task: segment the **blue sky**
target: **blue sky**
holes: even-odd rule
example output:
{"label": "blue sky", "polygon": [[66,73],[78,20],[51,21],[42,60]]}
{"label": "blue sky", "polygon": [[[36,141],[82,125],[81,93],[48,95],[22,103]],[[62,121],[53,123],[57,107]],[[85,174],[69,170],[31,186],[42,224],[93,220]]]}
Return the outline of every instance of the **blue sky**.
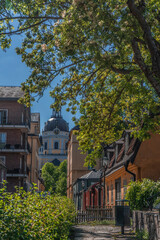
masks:
{"label": "blue sky", "polygon": [[[13,38],[12,45],[6,52],[3,52],[0,48],[0,86],[20,86],[22,82],[26,81],[24,80],[29,76],[30,72],[30,69],[25,65],[26,64],[21,62],[21,56],[18,56],[14,50],[16,46],[20,46],[21,44],[22,38],[21,36],[17,36]],[[33,112],[38,112],[40,113],[41,123],[41,128],[42,130],[44,126],[44,122],[45,122],[50,118],[52,111],[50,108],[50,106],[53,101],[53,100],[49,95],[49,90],[46,90],[44,96],[40,99],[38,103],[34,102],[32,107],[31,110]],[[62,111],[62,115],[65,120],[69,123],[69,126],[70,130],[73,126],[74,128],[74,123],[72,121],[72,115],[69,113],[65,111],[65,107],[63,107]]]}

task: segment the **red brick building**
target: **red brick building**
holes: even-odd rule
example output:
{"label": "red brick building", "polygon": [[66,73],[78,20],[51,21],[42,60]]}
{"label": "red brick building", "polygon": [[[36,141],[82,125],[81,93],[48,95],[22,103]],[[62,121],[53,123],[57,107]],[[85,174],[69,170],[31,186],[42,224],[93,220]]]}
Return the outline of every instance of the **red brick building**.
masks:
{"label": "red brick building", "polygon": [[2,183],[5,179],[6,181],[6,174],[7,170],[6,172],[5,160],[2,156],[2,159],[0,156],[0,187],[2,187]]}
{"label": "red brick building", "polygon": [[29,153],[28,140],[28,133],[30,126],[30,109],[25,107],[24,105],[18,103],[17,100],[24,95],[20,87],[0,87],[0,157],[6,165],[7,171],[7,183],[8,181],[7,187],[8,191],[13,192],[15,191],[15,186],[23,187],[25,185],[27,176],[27,154]]}

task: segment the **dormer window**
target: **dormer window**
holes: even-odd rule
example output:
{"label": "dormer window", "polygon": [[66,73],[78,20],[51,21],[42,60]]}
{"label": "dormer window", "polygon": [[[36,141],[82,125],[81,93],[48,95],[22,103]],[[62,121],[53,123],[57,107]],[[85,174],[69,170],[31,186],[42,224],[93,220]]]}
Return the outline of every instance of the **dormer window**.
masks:
{"label": "dormer window", "polygon": [[133,135],[131,135],[131,131],[127,131],[129,132],[126,132],[125,137],[125,152],[126,154],[129,148],[129,146],[133,138]]}

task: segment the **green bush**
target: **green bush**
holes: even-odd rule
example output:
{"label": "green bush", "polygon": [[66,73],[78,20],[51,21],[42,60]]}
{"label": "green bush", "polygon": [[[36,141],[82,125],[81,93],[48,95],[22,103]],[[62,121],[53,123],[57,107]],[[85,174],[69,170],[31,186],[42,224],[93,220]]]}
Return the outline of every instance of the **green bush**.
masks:
{"label": "green bush", "polygon": [[153,204],[157,198],[160,191],[160,181],[154,182],[153,180],[147,179],[143,179],[142,181],[130,182],[129,187],[126,194],[126,199],[130,201],[130,206],[132,210],[146,210],[150,208]]}
{"label": "green bush", "polygon": [[149,236],[148,232],[143,230],[144,231],[137,231],[136,234],[136,240],[149,240]]}
{"label": "green bush", "polygon": [[44,193],[38,193],[34,190],[26,193],[23,189],[17,190],[17,192],[13,194],[6,192],[4,187],[3,189],[0,189],[0,239],[7,240],[40,240],[44,239],[47,240],[56,239],[54,240],[68,239],[70,228],[74,222],[75,216],[75,209],[73,204],[71,200],[64,197],[58,197],[48,194],[44,196]]}

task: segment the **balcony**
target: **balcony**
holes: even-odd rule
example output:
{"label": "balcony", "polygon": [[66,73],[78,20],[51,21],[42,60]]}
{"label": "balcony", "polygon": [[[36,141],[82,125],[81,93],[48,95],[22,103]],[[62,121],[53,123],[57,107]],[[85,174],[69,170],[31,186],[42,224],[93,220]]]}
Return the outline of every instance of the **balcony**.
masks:
{"label": "balcony", "polygon": [[27,154],[31,151],[30,148],[29,144],[27,144],[27,147],[23,146],[19,144],[15,144],[15,145],[0,143],[0,152],[5,152],[9,153],[7,152],[20,153],[25,153]]}
{"label": "balcony", "polygon": [[5,128],[10,129],[14,128],[19,129],[25,129],[29,130],[30,128],[30,122],[28,121],[23,121],[23,122],[18,119],[14,119],[10,121],[5,120],[7,121],[1,121],[0,124],[0,128]]}
{"label": "balcony", "polygon": [[5,176],[10,177],[27,177],[27,172],[22,169],[18,168],[15,168],[11,170],[9,169],[7,169],[7,175]]}

